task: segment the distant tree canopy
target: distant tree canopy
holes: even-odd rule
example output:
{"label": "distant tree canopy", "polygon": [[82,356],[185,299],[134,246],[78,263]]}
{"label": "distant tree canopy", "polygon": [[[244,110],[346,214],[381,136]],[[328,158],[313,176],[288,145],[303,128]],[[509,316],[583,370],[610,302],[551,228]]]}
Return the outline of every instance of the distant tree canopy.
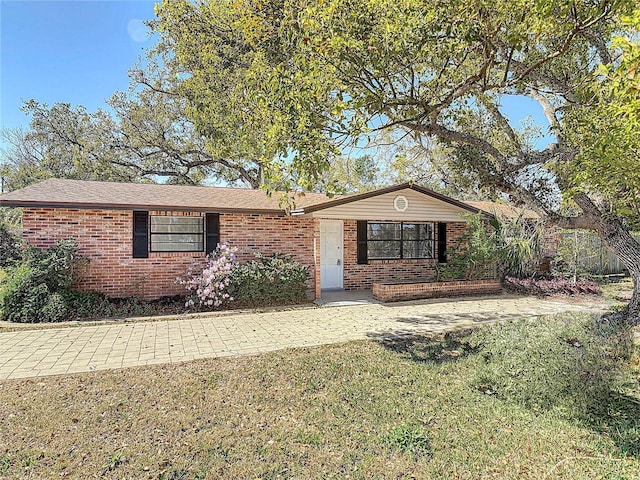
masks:
{"label": "distant tree canopy", "polygon": [[31,117],[28,130],[6,130],[2,132],[6,146],[2,154],[1,173],[7,190],[13,190],[46,178],[55,177],[96,180],[129,181],[156,181],[160,176],[170,183],[197,184],[210,177],[230,184],[258,188],[263,181],[263,169],[259,144],[232,132],[233,128],[230,124],[224,133],[211,130],[205,134],[199,132],[187,114],[188,102],[179,90],[180,76],[171,70],[169,62],[162,61],[161,52],[157,51],[144,69],[130,70],[131,86],[129,92],[116,92],[107,103],[110,110],[88,111],[82,106],[74,107],[66,103],[58,103],[51,106],[32,100],[25,102],[22,110]]}

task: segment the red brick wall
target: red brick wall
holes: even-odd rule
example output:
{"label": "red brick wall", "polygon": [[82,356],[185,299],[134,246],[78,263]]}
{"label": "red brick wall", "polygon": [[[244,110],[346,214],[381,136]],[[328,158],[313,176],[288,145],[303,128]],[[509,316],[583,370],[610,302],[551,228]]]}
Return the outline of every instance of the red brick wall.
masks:
{"label": "red brick wall", "polygon": [[237,257],[240,262],[245,262],[254,259],[257,252],[267,255],[279,252],[292,254],[294,260],[303,265],[309,266],[309,284],[310,293],[314,293],[316,272],[314,258],[314,239],[317,221],[311,218],[292,217],[273,215],[243,214],[222,214],[220,218],[221,241],[238,248]]}
{"label": "red brick wall", "polygon": [[[190,265],[204,260],[204,253],[149,253],[149,258],[132,258],[132,212],[123,210],[101,210],[25,208],[23,216],[23,236],[28,243],[36,247],[45,248],[52,246],[57,240],[73,238],[79,244],[80,254],[90,259],[89,264],[81,269],[77,288],[89,291],[98,291],[113,297],[124,297],[136,294],[149,299],[169,295],[185,293],[184,287],[175,282],[177,277],[184,276]],[[220,240],[239,248],[238,257],[240,261],[252,260],[254,251],[269,254],[277,251],[291,253],[298,262],[310,266],[310,289],[314,290],[314,220],[262,215],[220,214]],[[200,213],[176,212],[150,212],[150,214],[189,215],[205,215]]]}
{"label": "red brick wall", "polygon": [[[100,210],[27,208],[23,214],[23,237],[29,244],[41,248],[53,246],[58,239],[74,239],[78,244],[81,255],[90,259],[87,265],[81,268],[76,288],[88,291],[98,291],[112,297],[127,297],[135,294],[145,298],[157,298],[163,296],[184,293],[184,287],[175,283],[176,277],[183,276],[192,262],[204,260],[204,253],[149,253],[149,258],[132,258],[132,212],[121,210]],[[153,214],[191,215],[183,212],[149,212]]]}
{"label": "red brick wall", "polygon": [[[381,260],[369,260],[368,264],[357,264],[357,222],[346,220],[344,224],[344,288],[348,290],[367,289],[372,288],[373,283],[395,283],[402,282],[431,281],[436,277],[434,267],[438,261],[434,259]],[[466,223],[461,222],[447,224],[447,247],[451,249],[456,240],[466,231]]]}
{"label": "red brick wall", "polygon": [[495,279],[489,280],[458,281],[444,282],[419,283],[387,285],[389,284],[374,283],[373,288],[373,298],[385,302],[399,301],[416,299],[446,297],[465,295],[480,295],[498,293],[502,292],[500,280]]}
{"label": "red brick wall", "polygon": [[[184,287],[175,282],[176,278],[184,276],[189,266],[204,259],[204,253],[149,253],[149,258],[132,258],[132,212],[123,210],[105,210],[24,208],[23,233],[25,240],[33,246],[44,248],[52,246],[58,240],[72,238],[80,245],[80,254],[90,259],[89,264],[82,268],[76,288],[102,292],[114,298],[135,295],[151,298],[184,293]],[[309,290],[320,297],[319,262],[319,223],[318,219],[269,215],[244,214],[220,214],[220,240],[238,248],[237,257],[242,262],[253,259],[254,253],[271,254],[277,252],[291,253],[296,261],[309,267]],[[357,265],[356,221],[346,220],[344,224],[344,289],[371,289],[374,282],[383,283],[426,281],[433,280],[435,260],[372,260],[366,265]],[[467,224],[460,222],[447,225],[447,241],[449,248],[465,230]],[[191,215],[205,215],[200,213],[176,212],[150,212],[150,214]]]}

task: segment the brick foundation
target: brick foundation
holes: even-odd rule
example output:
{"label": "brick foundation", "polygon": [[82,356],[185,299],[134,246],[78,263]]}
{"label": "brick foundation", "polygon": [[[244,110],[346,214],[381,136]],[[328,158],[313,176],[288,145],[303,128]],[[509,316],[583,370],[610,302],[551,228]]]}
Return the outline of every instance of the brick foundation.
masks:
{"label": "brick foundation", "polygon": [[492,294],[501,292],[501,285],[499,280],[474,280],[470,281],[434,282],[394,284],[373,283],[373,298],[380,301],[387,302],[418,299],[442,297],[481,294]]}

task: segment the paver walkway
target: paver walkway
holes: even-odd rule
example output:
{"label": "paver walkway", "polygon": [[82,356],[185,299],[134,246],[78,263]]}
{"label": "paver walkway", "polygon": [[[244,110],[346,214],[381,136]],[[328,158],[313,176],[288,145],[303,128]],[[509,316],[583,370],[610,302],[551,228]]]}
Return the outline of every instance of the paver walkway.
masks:
{"label": "paver walkway", "polygon": [[196,359],[253,354],[292,347],[311,346],[367,338],[382,338],[391,336],[439,332],[472,325],[511,318],[529,317],[566,311],[590,311],[592,307],[526,297],[495,296],[482,298],[447,300],[430,300],[392,304],[369,304],[353,306],[307,308],[257,313],[245,313],[226,315],[203,315],[181,319],[120,323],[0,333],[0,379],[13,379],[185,361]]}

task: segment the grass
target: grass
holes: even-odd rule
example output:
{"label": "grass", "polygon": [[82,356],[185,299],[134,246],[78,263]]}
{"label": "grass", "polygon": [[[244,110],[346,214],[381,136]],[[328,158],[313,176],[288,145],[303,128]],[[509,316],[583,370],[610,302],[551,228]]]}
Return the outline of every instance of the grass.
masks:
{"label": "grass", "polygon": [[180,364],[5,382],[0,382],[0,478],[114,478],[193,479],[211,478],[404,479],[633,479],[640,478],[640,451],[627,448],[630,441],[640,439],[640,366],[636,356],[628,391],[612,400],[608,416],[586,425],[549,412],[537,413],[480,392],[470,384],[480,359],[466,343],[462,334],[381,342],[367,341],[276,352],[258,356],[199,361]]}
{"label": "grass", "polygon": [[614,306],[620,308],[626,305],[631,298],[633,291],[633,284],[629,276],[617,282],[610,282],[601,284],[602,296],[610,302]]}

